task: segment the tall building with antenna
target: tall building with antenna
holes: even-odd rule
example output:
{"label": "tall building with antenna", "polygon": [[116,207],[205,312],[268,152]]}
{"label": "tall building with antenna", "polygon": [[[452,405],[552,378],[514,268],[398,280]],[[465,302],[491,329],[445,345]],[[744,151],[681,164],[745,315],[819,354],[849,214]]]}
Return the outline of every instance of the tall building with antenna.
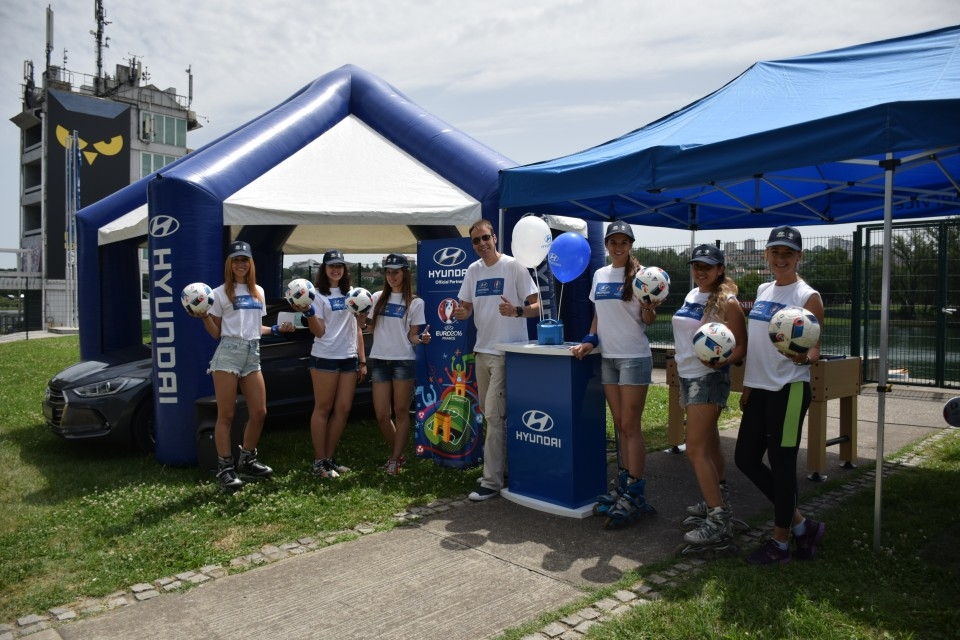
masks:
{"label": "tall building with antenna", "polygon": [[74,216],[76,211],[157,170],[189,152],[186,133],[201,127],[192,106],[193,85],[191,68],[187,68],[189,95],[179,95],[175,88],[160,89],[151,83],[142,61],[133,56],[116,66],[113,76],[103,72],[103,55],[110,39],[104,35],[108,23],[102,0],[95,0],[95,9],[96,75],[78,74],[50,61],[54,43],[53,10],[48,6],[46,16],[46,60],[37,86],[33,60],[25,60],[22,90],[22,110],[10,119],[20,130],[20,244],[16,287],[24,289],[24,316],[29,329],[76,329],[76,253]]}

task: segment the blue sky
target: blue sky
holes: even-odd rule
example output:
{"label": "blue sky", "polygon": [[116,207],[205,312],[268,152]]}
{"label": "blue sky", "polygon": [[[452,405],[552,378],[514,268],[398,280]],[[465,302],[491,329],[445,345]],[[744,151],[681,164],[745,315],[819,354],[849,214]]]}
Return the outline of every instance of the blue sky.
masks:
{"label": "blue sky", "polygon": [[[723,86],[756,61],[784,58],[960,24],[960,4],[954,0],[810,0],[803,2],[676,0],[670,3],[634,0],[364,0],[240,2],[233,0],[168,0],[162,3],[105,0],[109,44],[103,64],[108,73],[133,55],[142,60],[154,84],[187,95],[187,66],[194,74],[194,107],[205,126],[188,138],[195,148],[247,122],[330,70],[351,62],[383,78],[430,112],[522,165],[567,154],[610,140],[668,114]],[[18,128],[7,119],[19,113],[24,60],[34,60],[37,80],[45,59],[45,9],[49,3],[56,14],[52,61],[80,74],[96,72],[93,0],[0,0],[0,38],[7,53],[0,67],[0,108],[6,120],[0,128],[0,248],[18,247]],[[652,229],[645,234],[651,245],[686,244],[689,232]],[[709,234],[724,240],[757,235],[739,231]],[[14,267],[13,254],[0,253],[0,267]]]}

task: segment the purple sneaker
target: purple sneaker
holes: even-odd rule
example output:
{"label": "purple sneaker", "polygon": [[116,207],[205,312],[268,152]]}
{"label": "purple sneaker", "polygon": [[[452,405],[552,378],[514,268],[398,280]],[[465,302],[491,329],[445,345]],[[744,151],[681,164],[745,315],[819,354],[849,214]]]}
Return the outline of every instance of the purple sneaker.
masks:
{"label": "purple sneaker", "polygon": [[825,530],[825,523],[807,519],[805,533],[799,536],[794,536],[796,544],[796,550],[795,555],[798,560],[812,560],[816,551],[824,536]]}
{"label": "purple sneaker", "polygon": [[789,549],[781,549],[773,539],[771,538],[753,552],[746,558],[746,562],[753,565],[787,564],[791,561],[791,557]]}

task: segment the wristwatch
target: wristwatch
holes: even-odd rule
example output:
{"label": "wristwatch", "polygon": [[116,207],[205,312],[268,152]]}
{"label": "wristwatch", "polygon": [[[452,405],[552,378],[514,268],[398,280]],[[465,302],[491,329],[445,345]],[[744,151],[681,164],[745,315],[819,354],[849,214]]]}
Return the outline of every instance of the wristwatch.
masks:
{"label": "wristwatch", "polygon": [[522,317],[523,313],[523,309],[521,306],[517,306],[516,309],[516,317]]}

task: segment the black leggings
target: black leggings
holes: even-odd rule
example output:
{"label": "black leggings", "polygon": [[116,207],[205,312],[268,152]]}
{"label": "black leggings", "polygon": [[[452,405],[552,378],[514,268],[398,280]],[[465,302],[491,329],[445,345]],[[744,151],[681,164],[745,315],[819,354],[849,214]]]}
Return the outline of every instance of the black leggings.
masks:
{"label": "black leggings", "polygon": [[[804,419],[811,400],[810,384],[806,382],[796,382],[787,385],[777,391],[751,389],[742,417],[735,452],[735,464],[774,505],[775,513],[774,522],[777,527],[790,528],[798,499],[797,472],[797,459]],[[768,454],[769,466],[763,462],[764,453]]]}

